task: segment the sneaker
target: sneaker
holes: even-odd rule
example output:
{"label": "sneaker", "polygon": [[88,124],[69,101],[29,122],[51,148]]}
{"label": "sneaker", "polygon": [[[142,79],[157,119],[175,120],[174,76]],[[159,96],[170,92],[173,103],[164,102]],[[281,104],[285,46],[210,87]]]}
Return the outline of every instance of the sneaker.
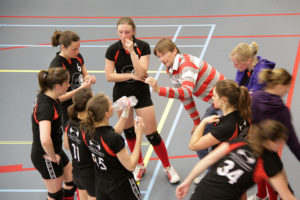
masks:
{"label": "sneaker", "polygon": [[249,200],[269,200],[269,197],[267,196],[264,198],[260,198],[256,196],[258,195],[252,195],[246,199]]}
{"label": "sneaker", "polygon": [[200,181],[204,178],[206,174],[205,173],[201,173],[199,176],[194,179],[194,184],[196,184],[196,185],[200,183]]}
{"label": "sneaker", "polygon": [[180,178],[178,174],[174,168],[172,168],[174,167],[170,165],[169,167],[164,168],[164,169],[166,172],[169,179],[170,183],[174,184],[179,182],[180,180]]}
{"label": "sneaker", "polygon": [[134,178],[136,182],[142,181],[141,180],[143,176],[146,171],[146,168],[143,163],[138,163],[134,171],[133,172]]}

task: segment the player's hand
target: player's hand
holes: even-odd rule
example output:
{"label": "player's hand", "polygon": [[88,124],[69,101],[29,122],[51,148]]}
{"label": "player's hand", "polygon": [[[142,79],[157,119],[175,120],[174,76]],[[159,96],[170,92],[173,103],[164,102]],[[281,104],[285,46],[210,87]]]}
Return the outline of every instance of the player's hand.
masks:
{"label": "player's hand", "polygon": [[49,161],[54,162],[58,164],[59,164],[61,159],[60,155],[56,154],[55,153],[55,158],[51,158],[51,157],[45,154],[43,157],[46,159],[51,160]]}
{"label": "player's hand", "polygon": [[125,39],[124,44],[124,49],[131,53],[134,52],[134,48],[133,41],[129,39]]}
{"label": "player's hand", "polygon": [[217,115],[214,115],[207,117],[202,120],[203,122],[207,124],[218,123],[219,122],[219,118],[222,116]]}
{"label": "player's hand", "polygon": [[160,88],[158,84],[157,83],[156,79],[152,77],[148,77],[147,79],[146,77],[145,83],[149,84],[152,88],[154,92],[160,93],[159,92]]}
{"label": "player's hand", "polygon": [[176,195],[178,200],[180,200],[184,198],[188,192],[189,190],[190,184],[189,184],[185,182],[184,182],[176,188]]}
{"label": "player's hand", "polygon": [[143,118],[137,116],[135,120],[134,121],[134,126],[136,134],[140,136],[141,138],[144,131],[145,127],[143,120]]}

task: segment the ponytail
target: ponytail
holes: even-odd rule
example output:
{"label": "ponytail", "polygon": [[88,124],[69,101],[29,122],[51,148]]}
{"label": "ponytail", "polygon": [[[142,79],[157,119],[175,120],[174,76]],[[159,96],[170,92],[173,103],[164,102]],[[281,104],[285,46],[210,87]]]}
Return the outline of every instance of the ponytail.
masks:
{"label": "ponytail", "polygon": [[227,97],[229,105],[233,106],[235,108],[239,111],[240,116],[245,120],[247,120],[251,119],[251,114],[250,105],[251,101],[248,90],[247,88],[243,86],[239,87],[237,83],[232,80],[222,80],[216,83],[215,87],[216,93],[221,97]]}
{"label": "ponytail", "polygon": [[58,47],[56,46],[62,45],[66,48],[67,48],[73,43],[71,42],[76,42],[80,41],[80,37],[74,32],[70,31],[63,31],[65,32],[59,31],[55,31],[51,38],[51,43],[53,47]]}
{"label": "ponytail", "polygon": [[239,89],[240,92],[239,97],[237,109],[239,112],[241,117],[245,120],[250,120],[251,118],[251,110],[250,106],[251,104],[251,100],[248,89],[246,87],[242,86],[240,86]]}
{"label": "ponytail", "polygon": [[80,112],[81,112],[85,111],[88,100],[92,97],[92,92],[91,88],[82,88],[77,91],[72,98],[73,105],[72,103],[72,105],[68,107],[68,114],[69,118],[73,120],[77,119],[79,111]]}
{"label": "ponytail", "polygon": [[234,47],[235,48],[231,51],[230,56],[231,58],[234,57],[236,58],[238,62],[244,62],[251,58],[255,57],[258,51],[258,45],[257,43],[253,41],[250,45],[246,43],[241,43]]}
{"label": "ponytail", "polygon": [[91,138],[93,138],[95,133],[95,123],[97,122],[101,122],[105,120],[105,113],[109,111],[110,103],[109,99],[108,98],[103,92],[92,97],[88,102],[86,107],[87,115],[86,119],[83,120],[80,125],[82,129],[86,129]]}
{"label": "ponytail", "polygon": [[60,67],[56,67],[58,68],[51,68],[47,71],[48,70],[41,70],[38,74],[38,78],[40,89],[39,93],[40,92],[46,92],[47,90],[51,90],[54,88],[55,84],[62,84],[68,80],[69,79],[69,75],[68,71]]}

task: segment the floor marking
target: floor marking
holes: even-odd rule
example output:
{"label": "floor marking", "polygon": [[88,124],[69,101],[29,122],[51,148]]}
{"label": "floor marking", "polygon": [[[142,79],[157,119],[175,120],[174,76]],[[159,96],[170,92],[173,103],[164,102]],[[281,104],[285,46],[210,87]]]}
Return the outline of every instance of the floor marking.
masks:
{"label": "floor marking", "polygon": [[[27,44],[29,45],[21,44],[0,44],[0,47],[29,47],[42,48],[46,47],[47,48],[51,48],[49,47],[53,48],[53,46],[51,45],[45,45],[39,44],[35,45]],[[80,45],[80,48],[107,48],[111,45]],[[184,48],[195,48],[204,47],[204,45],[177,45],[177,47]],[[153,48],[156,46],[154,45],[150,45],[151,48]]]}
{"label": "floor marking", "polygon": [[298,46],[296,56],[295,62],[292,74],[292,78],[293,77],[291,82],[289,90],[286,104],[288,108],[290,108],[291,104],[294,91],[295,83],[296,83],[296,79],[298,72],[299,65],[300,61],[300,41],[299,39]]}
{"label": "floor marking", "polygon": [[[131,18],[138,19],[156,19],[175,18],[216,18],[235,17],[255,17],[282,16],[287,16],[300,15],[300,13],[271,13],[269,14],[246,14],[226,15],[208,15],[188,16],[130,16]],[[122,17],[110,16],[105,17],[103,16],[18,16],[6,15],[2,15],[0,18],[32,18],[47,19],[51,18],[52,19],[58,19],[56,18],[65,19],[118,19]]]}
{"label": "floor marking", "polygon": [[32,142],[33,141],[0,141],[0,144],[30,144],[31,146]]}

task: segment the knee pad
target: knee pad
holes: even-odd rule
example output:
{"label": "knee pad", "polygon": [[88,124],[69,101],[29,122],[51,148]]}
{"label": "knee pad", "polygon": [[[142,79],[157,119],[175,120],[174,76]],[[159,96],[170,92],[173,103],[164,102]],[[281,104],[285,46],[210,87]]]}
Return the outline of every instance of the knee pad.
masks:
{"label": "knee pad", "polygon": [[124,131],[126,139],[132,140],[136,138],[136,136],[135,132],[134,127],[130,127],[132,128],[124,129]]}
{"label": "knee pad", "polygon": [[155,146],[159,145],[161,141],[161,138],[160,133],[159,135],[157,131],[149,135],[146,135],[147,138],[151,145]]}
{"label": "knee pad", "polygon": [[61,189],[61,190],[55,193],[52,193],[48,192],[48,196],[56,200],[62,200],[63,198],[63,189]]}
{"label": "knee pad", "polygon": [[65,183],[66,186],[73,186],[73,188],[69,189],[63,189],[63,196],[66,197],[74,197],[74,194],[77,188],[75,184],[74,185],[73,181]]}

